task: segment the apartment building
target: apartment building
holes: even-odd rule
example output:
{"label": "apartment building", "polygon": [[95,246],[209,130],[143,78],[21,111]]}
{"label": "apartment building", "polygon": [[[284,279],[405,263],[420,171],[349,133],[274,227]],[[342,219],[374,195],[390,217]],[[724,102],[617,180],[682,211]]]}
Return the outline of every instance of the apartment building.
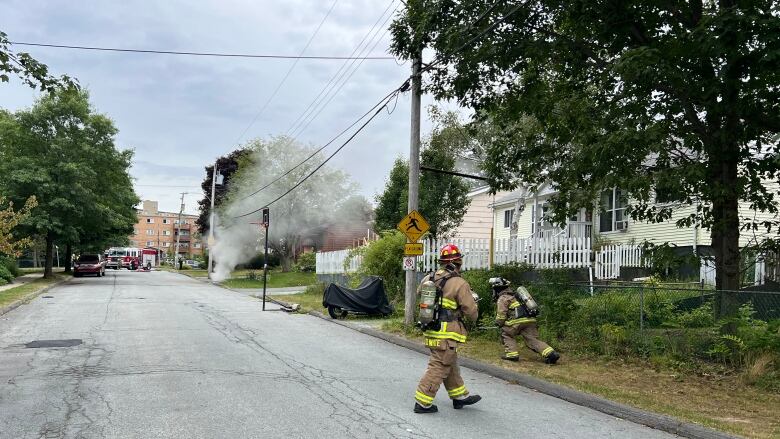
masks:
{"label": "apartment building", "polygon": [[165,256],[172,257],[175,251],[177,235],[180,235],[179,254],[188,257],[203,254],[203,243],[195,225],[196,215],[182,214],[180,225],[178,221],[178,212],[167,212],[159,211],[157,201],[143,200],[142,208],[138,210],[138,222],[134,227],[134,233],[130,238],[130,245],[134,247],[152,247],[161,250]]}

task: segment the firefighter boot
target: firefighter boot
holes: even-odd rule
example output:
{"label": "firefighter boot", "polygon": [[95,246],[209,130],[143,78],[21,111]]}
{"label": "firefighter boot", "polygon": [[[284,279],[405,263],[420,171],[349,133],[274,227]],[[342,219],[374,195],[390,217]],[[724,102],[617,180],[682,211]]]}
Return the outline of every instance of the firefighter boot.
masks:
{"label": "firefighter boot", "polygon": [[519,356],[506,355],[506,354],[500,357],[502,360],[518,362],[519,360]]}
{"label": "firefighter boot", "polygon": [[545,358],[545,363],[548,364],[556,364],[560,357],[560,356],[557,352],[553,351],[546,357]]}
{"label": "firefighter boot", "polygon": [[465,406],[475,404],[481,400],[481,396],[477,395],[471,395],[462,399],[453,399],[453,405],[454,409],[460,409]]}
{"label": "firefighter boot", "polygon": [[426,407],[423,406],[418,403],[415,403],[414,409],[414,413],[434,413],[438,412],[438,409],[436,405],[432,404],[430,406]]}

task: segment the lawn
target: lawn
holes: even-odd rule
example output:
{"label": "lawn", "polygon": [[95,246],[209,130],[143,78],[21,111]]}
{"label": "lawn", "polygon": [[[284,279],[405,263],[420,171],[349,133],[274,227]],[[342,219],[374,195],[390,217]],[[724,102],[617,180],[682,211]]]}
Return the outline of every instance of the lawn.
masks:
{"label": "lawn", "polygon": [[[274,271],[268,273],[267,286],[269,288],[296,287],[301,286],[303,287],[316,284],[316,277],[315,273],[309,272],[285,272]],[[263,275],[262,271],[255,271],[256,279],[247,278],[246,274],[242,277],[238,277],[234,274],[232,279],[228,279],[221,284],[230,288],[263,288]]]}
{"label": "lawn", "polygon": [[0,306],[6,306],[26,296],[26,295],[34,293],[54,283],[56,283],[70,276],[59,275],[55,275],[55,277],[51,279],[37,279],[34,281],[12,288],[0,292]]}

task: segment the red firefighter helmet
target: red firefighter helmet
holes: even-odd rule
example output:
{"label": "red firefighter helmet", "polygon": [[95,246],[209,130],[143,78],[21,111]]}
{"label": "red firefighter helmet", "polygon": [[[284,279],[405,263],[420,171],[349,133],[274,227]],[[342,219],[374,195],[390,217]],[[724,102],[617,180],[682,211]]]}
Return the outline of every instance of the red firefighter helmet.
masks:
{"label": "red firefighter helmet", "polygon": [[443,262],[449,262],[457,260],[462,259],[462,255],[459,250],[457,246],[453,244],[448,244],[443,246],[440,252],[440,256],[439,260]]}

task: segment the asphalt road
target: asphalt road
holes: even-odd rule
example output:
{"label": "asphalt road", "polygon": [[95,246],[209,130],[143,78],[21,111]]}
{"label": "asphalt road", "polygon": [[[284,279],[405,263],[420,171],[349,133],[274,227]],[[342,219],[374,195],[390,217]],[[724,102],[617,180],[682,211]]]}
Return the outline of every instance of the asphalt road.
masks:
{"label": "asphalt road", "polygon": [[[76,278],[0,318],[0,438],[379,438],[391,437],[440,438],[566,437],[571,438],[660,438],[673,436],[587,409],[469,370],[463,371],[468,389],[484,397],[478,405],[455,411],[441,388],[437,400],[441,412],[433,415],[412,414],[414,388],[428,361],[425,356],[311,316],[261,311],[257,300],[172,273],[109,271],[105,278]],[[36,340],[81,340],[81,344],[69,347],[25,347]]]}

